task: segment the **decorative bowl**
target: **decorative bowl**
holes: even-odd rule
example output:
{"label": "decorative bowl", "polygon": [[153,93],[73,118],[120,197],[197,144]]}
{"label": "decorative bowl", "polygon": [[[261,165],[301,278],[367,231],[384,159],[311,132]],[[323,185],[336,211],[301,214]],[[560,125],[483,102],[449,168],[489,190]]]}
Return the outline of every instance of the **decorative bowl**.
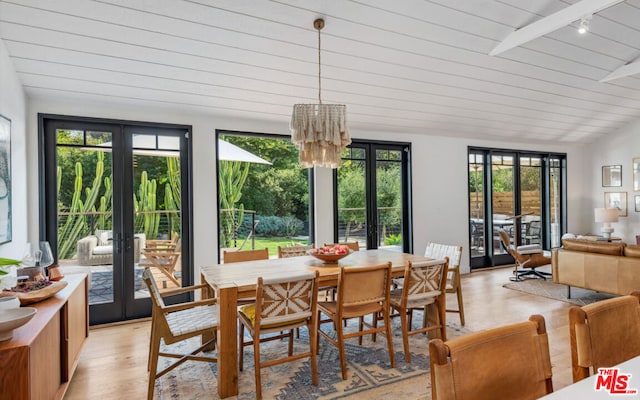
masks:
{"label": "decorative bowl", "polygon": [[0,311],[0,341],[4,341],[12,339],[13,335],[13,330],[27,323],[35,314],[37,310],[35,308],[25,307],[20,308],[16,308]]}
{"label": "decorative bowl", "polygon": [[331,254],[333,253],[326,254],[328,253],[322,254],[315,254],[311,251],[309,251],[308,254],[322,261],[326,264],[335,264],[341,259],[347,256],[352,252],[350,250],[349,252],[342,254]]}

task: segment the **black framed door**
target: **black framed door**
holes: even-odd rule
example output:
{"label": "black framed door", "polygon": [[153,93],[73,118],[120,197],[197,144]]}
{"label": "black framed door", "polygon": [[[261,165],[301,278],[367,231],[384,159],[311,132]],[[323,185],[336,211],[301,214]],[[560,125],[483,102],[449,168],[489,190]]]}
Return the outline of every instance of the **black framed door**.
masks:
{"label": "black framed door", "polygon": [[355,141],[342,153],[342,164],[334,173],[334,241],[341,242],[358,241],[361,248],[372,249],[382,248],[406,252],[412,252],[410,156],[410,143]]}
{"label": "black framed door", "polygon": [[175,266],[177,280],[167,280],[158,269],[154,274],[160,287],[168,288],[191,284],[192,280],[190,253],[189,147],[188,142],[190,127],[70,117],[41,115],[41,176],[42,184],[41,201],[44,206],[41,221],[41,235],[51,242],[56,261],[68,270],[87,272],[92,278],[89,292],[90,324],[97,324],[149,316],[151,308],[148,292],[142,284],[141,277],[144,263],[148,262],[144,250],[149,241],[179,236],[180,256]]}

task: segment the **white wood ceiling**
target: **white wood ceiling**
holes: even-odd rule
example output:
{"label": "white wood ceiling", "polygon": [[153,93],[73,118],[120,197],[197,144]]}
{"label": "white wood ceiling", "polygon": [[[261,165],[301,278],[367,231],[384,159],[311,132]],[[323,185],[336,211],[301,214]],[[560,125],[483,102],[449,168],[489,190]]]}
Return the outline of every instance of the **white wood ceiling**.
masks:
{"label": "white wood ceiling", "polygon": [[371,130],[534,142],[589,143],[640,117],[640,75],[602,83],[598,81],[626,63],[636,60],[640,53],[640,0],[629,0],[594,14],[588,35],[577,34],[577,22],[494,57],[487,54],[513,30],[543,18],[576,2],[555,0],[331,0],[56,0],[0,0],[0,34],[28,96],[52,98],[60,96],[169,107],[179,110],[287,122],[294,103],[317,102],[317,33],[312,26],[314,18],[323,17],[327,23],[322,33],[322,102],[347,104],[350,126],[362,133]]}

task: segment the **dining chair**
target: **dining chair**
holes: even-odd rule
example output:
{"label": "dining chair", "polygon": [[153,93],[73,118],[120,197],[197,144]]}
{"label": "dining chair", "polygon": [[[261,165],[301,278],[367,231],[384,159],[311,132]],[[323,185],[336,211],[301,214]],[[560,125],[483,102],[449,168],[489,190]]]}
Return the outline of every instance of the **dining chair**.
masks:
{"label": "dining chair", "polygon": [[[197,291],[208,288],[206,284],[180,288],[167,291],[160,293],[150,268],[146,267],[143,272],[142,277],[150,293],[152,305],[152,320],[148,364],[149,377],[148,382],[148,400],[153,399],[154,388],[156,380],[188,360],[208,362],[217,362],[217,357],[199,356],[197,354],[210,345],[214,346],[218,327],[218,310],[217,299],[214,298],[177,304],[166,305],[163,298],[169,296]],[[169,345],[204,334],[209,334],[211,338],[199,347],[187,354],[178,354],[160,351],[161,341]],[[159,357],[177,358],[178,360],[161,371],[157,371]]]}
{"label": "dining chair", "polygon": [[478,400],[532,400],[537,399],[553,391],[551,363],[548,340],[544,318],[540,315],[532,315],[528,321],[468,334],[448,340],[434,339],[429,342],[430,367],[432,394],[433,400],[473,399]]}
{"label": "dining chair", "polygon": [[[237,310],[240,323],[239,336],[239,370],[243,371],[243,359],[244,347],[253,345],[254,349],[256,396],[258,400],[262,398],[260,369],[262,368],[309,357],[311,365],[312,381],[314,385],[318,384],[316,355],[317,351],[316,323],[317,299],[319,271],[284,278],[270,279],[258,278],[255,304],[242,306]],[[288,337],[288,352],[287,357],[261,362],[260,351],[260,343],[270,341],[283,339]],[[293,329],[306,326],[309,333],[309,351],[293,355]],[[246,326],[252,340],[246,342],[243,334]],[[278,333],[262,339],[260,335]]]}
{"label": "dining chair", "polygon": [[630,295],[613,298],[582,306],[572,306],[569,310],[569,322],[573,381],[577,382],[597,372],[599,368],[605,368],[612,367],[624,361],[640,355],[640,291],[634,291]]}
{"label": "dining chair", "polygon": [[446,288],[446,293],[456,294],[458,307],[457,309],[450,308],[445,311],[459,314],[461,325],[465,326],[464,307],[460,271],[460,267],[462,251],[462,246],[448,245],[429,242],[425,250],[425,257],[437,259],[449,258]]}
{"label": "dining chair", "polygon": [[[330,343],[339,349],[340,359],[343,380],[347,380],[345,350],[345,339],[358,337],[360,346],[364,335],[386,332],[391,368],[395,366],[389,308],[391,272],[391,262],[384,264],[366,267],[342,267],[338,276],[337,301],[318,302],[318,327],[317,331],[318,341],[321,334]],[[341,322],[352,318],[359,318],[359,329],[355,332],[345,333]],[[336,335],[336,339],[330,334],[321,330],[320,325],[326,322],[333,322]],[[383,315],[384,327],[377,326],[377,314]],[[372,314],[372,324],[365,323],[364,316]],[[329,318],[325,320],[320,319],[323,313]]]}
{"label": "dining chair", "polygon": [[[176,269],[181,257],[180,245],[180,241],[177,235],[174,235],[172,240],[148,240],[142,253],[144,257],[139,263],[139,267],[153,268],[159,271],[174,284],[178,287],[182,286],[179,278],[175,275]],[[163,288],[167,288],[165,279],[163,282]]]}
{"label": "dining chair", "polygon": [[[417,262],[409,262],[405,269],[403,286],[390,295],[390,304],[391,308],[398,311],[401,322],[404,352],[406,362],[411,362],[409,346],[409,336],[434,330],[439,330],[441,339],[446,341],[446,325],[445,321],[447,268],[449,260],[446,256],[444,260],[440,260]],[[412,313],[416,310],[424,310],[423,324],[422,328],[412,329]],[[427,324],[427,306],[436,306],[438,320],[431,324]]]}
{"label": "dining chair", "polygon": [[284,258],[301,256],[305,256],[309,250],[313,249],[313,244],[308,245],[304,245],[282,246],[278,246],[278,258]]}
{"label": "dining chair", "polygon": [[223,261],[225,264],[239,262],[261,260],[265,260],[269,259],[269,255],[268,248],[263,248],[265,249],[261,249],[238,251],[223,250]]}
{"label": "dining chair", "polygon": [[360,249],[359,242],[355,241],[351,242],[335,243],[325,243],[324,246],[327,247],[333,247],[337,245],[341,245],[346,246],[352,251],[359,251]]}

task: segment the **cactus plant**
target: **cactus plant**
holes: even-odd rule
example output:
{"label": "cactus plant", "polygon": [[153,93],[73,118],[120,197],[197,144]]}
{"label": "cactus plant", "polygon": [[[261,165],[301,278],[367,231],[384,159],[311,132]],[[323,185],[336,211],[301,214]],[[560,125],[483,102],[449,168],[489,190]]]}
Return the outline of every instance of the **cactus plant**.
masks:
{"label": "cactus plant", "polygon": [[220,214],[221,238],[222,247],[231,247],[233,241],[237,240],[237,229],[242,223],[244,212],[244,206],[239,202],[242,196],[242,190],[248,175],[249,169],[249,163],[234,161],[219,161],[219,189],[220,209],[224,211]]}

